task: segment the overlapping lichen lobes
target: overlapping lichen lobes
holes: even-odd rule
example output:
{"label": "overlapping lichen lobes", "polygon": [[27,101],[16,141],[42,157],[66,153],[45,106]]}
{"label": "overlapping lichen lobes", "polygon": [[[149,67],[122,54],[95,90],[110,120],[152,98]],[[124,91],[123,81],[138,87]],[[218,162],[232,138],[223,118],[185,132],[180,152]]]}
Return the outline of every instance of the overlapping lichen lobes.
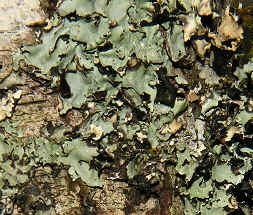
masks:
{"label": "overlapping lichen lobes", "polygon": [[[13,77],[8,73],[3,79],[2,87],[4,94],[0,101],[0,138],[1,171],[0,186],[5,196],[16,194],[18,185],[26,183],[31,179],[32,166],[54,165],[66,168],[73,181],[81,180],[91,187],[102,187],[106,178],[126,181],[149,196],[155,192],[159,195],[160,206],[159,214],[172,214],[173,208],[185,209],[185,214],[226,214],[230,212],[249,211],[252,200],[249,196],[252,191],[252,145],[250,145],[252,136],[253,104],[251,89],[253,65],[250,61],[244,65],[240,65],[240,56],[237,50],[243,38],[243,31],[234,12],[217,1],[203,0],[190,1],[180,0],[176,1],[90,0],[64,0],[56,9],[56,14],[46,27],[42,28],[35,46],[24,46],[13,58]],[[176,185],[176,176],[168,171],[171,166],[180,176]],[[27,132],[31,127],[25,125],[30,119],[36,132]],[[246,193],[242,200],[236,191],[244,188]],[[177,193],[184,199],[184,205],[172,199],[178,199]],[[11,82],[15,77],[20,78],[15,82]]]}

